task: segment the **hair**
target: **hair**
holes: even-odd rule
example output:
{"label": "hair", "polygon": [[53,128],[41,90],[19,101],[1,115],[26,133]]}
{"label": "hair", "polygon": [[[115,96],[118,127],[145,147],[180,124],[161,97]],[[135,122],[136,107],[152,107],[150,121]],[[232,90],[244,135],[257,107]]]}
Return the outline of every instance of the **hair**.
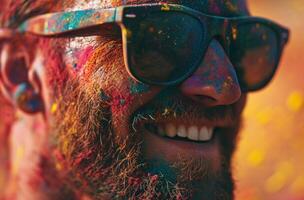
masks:
{"label": "hair", "polygon": [[2,0],[0,6],[0,10],[3,12],[0,12],[0,27],[12,28],[16,28],[19,25],[25,20],[33,16],[34,16],[55,10],[61,9],[68,5],[73,1],[71,0],[67,0],[63,2],[62,1],[46,0]]}

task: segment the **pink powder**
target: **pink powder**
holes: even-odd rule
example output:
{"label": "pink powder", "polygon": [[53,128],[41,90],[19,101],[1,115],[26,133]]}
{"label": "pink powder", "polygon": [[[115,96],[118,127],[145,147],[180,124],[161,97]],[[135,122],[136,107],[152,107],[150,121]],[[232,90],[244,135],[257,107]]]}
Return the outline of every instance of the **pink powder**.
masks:
{"label": "pink powder", "polygon": [[82,70],[83,67],[86,63],[91,55],[92,55],[93,51],[93,46],[90,46],[86,48],[85,49],[80,51],[76,53],[76,55],[78,62],[76,67],[76,71]]}

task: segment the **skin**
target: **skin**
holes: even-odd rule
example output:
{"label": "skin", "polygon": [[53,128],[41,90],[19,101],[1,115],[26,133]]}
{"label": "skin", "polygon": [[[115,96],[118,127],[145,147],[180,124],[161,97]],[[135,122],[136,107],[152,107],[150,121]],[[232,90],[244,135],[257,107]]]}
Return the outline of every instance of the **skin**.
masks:
{"label": "skin", "polygon": [[[241,124],[241,114],[246,102],[246,94],[242,93],[233,66],[219,42],[215,40],[211,41],[202,62],[194,73],[179,85],[169,88],[151,86],[140,83],[130,77],[124,66],[122,51],[122,42],[120,38],[85,37],[65,39],[42,39],[27,35],[20,36],[0,48],[1,56],[1,89],[6,98],[14,104],[13,95],[21,81],[13,82],[9,72],[13,69],[3,57],[7,54],[9,59],[14,59],[14,55],[20,52],[26,53],[27,60],[25,78],[41,96],[43,110],[34,115],[20,111],[16,105],[18,117],[11,125],[10,132],[11,165],[7,196],[11,199],[59,199],[59,196],[68,196],[72,199],[90,198],[103,199],[113,199],[111,192],[99,193],[94,192],[108,184],[117,194],[123,181],[135,186],[138,182],[147,182],[151,185],[140,192],[142,199],[155,199],[157,195],[150,191],[154,188],[163,188],[162,184],[169,180],[186,188],[186,193],[179,191],[171,199],[205,199],[222,199],[214,193],[222,194],[229,199],[233,199],[233,183],[231,178],[230,163],[237,139],[237,134]],[[203,125],[217,127],[216,136],[211,142],[201,145],[179,142],[159,137],[144,128],[144,124],[151,123],[158,125],[168,122],[202,126]],[[195,0],[193,1],[166,1],[164,2],[182,4],[202,12],[224,16],[249,15],[244,1],[205,1]],[[94,7],[118,6],[124,4],[140,4],[148,1],[113,1],[105,3],[94,1],[84,5],[82,1],[64,2],[49,9],[53,11],[84,9]],[[121,169],[114,169],[118,164],[114,159],[110,161],[110,167],[106,168],[103,159],[97,159],[107,154],[118,160],[122,158],[128,162],[121,164]],[[141,163],[145,163],[144,169],[137,166]],[[113,145],[107,149],[106,141]],[[126,188],[126,195],[132,197]],[[84,115],[87,121],[82,123]],[[111,147],[114,153],[110,154]],[[116,177],[114,182],[109,181]],[[27,41],[25,44],[19,41]]]}

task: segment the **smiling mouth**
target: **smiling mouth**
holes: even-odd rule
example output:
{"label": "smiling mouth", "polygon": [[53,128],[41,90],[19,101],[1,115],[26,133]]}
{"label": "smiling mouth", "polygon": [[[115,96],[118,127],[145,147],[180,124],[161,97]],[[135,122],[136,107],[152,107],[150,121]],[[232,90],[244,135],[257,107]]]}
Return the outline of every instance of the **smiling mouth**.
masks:
{"label": "smiling mouth", "polygon": [[165,138],[187,142],[204,143],[211,141],[213,137],[215,130],[214,132],[215,127],[210,126],[198,125],[187,125],[175,123],[171,123],[155,124],[149,123],[144,125],[145,129],[152,133]]}

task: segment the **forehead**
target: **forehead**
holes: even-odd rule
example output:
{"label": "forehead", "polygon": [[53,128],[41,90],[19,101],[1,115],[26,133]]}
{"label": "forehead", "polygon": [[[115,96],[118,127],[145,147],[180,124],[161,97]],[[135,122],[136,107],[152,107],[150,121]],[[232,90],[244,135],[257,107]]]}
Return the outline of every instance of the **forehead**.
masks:
{"label": "forehead", "polygon": [[7,26],[14,27],[16,26],[26,19],[33,16],[45,13],[61,11],[67,11],[85,9],[108,7],[113,7],[123,5],[139,4],[150,3],[160,3],[158,2],[167,3],[180,4],[208,14],[224,16],[233,16],[248,15],[249,13],[247,7],[246,0],[63,0],[59,1],[55,0],[4,0],[4,2],[0,4],[5,6],[4,10],[7,12],[0,13],[0,27]]}
{"label": "forehead", "polygon": [[[123,5],[139,4],[150,3],[156,3],[160,2],[165,3],[181,4],[206,13],[220,15],[224,16],[247,15],[248,13],[247,7],[246,0],[64,0],[61,6],[62,10],[70,10],[85,9],[101,7],[111,7]],[[60,5],[56,8],[60,9]]]}

